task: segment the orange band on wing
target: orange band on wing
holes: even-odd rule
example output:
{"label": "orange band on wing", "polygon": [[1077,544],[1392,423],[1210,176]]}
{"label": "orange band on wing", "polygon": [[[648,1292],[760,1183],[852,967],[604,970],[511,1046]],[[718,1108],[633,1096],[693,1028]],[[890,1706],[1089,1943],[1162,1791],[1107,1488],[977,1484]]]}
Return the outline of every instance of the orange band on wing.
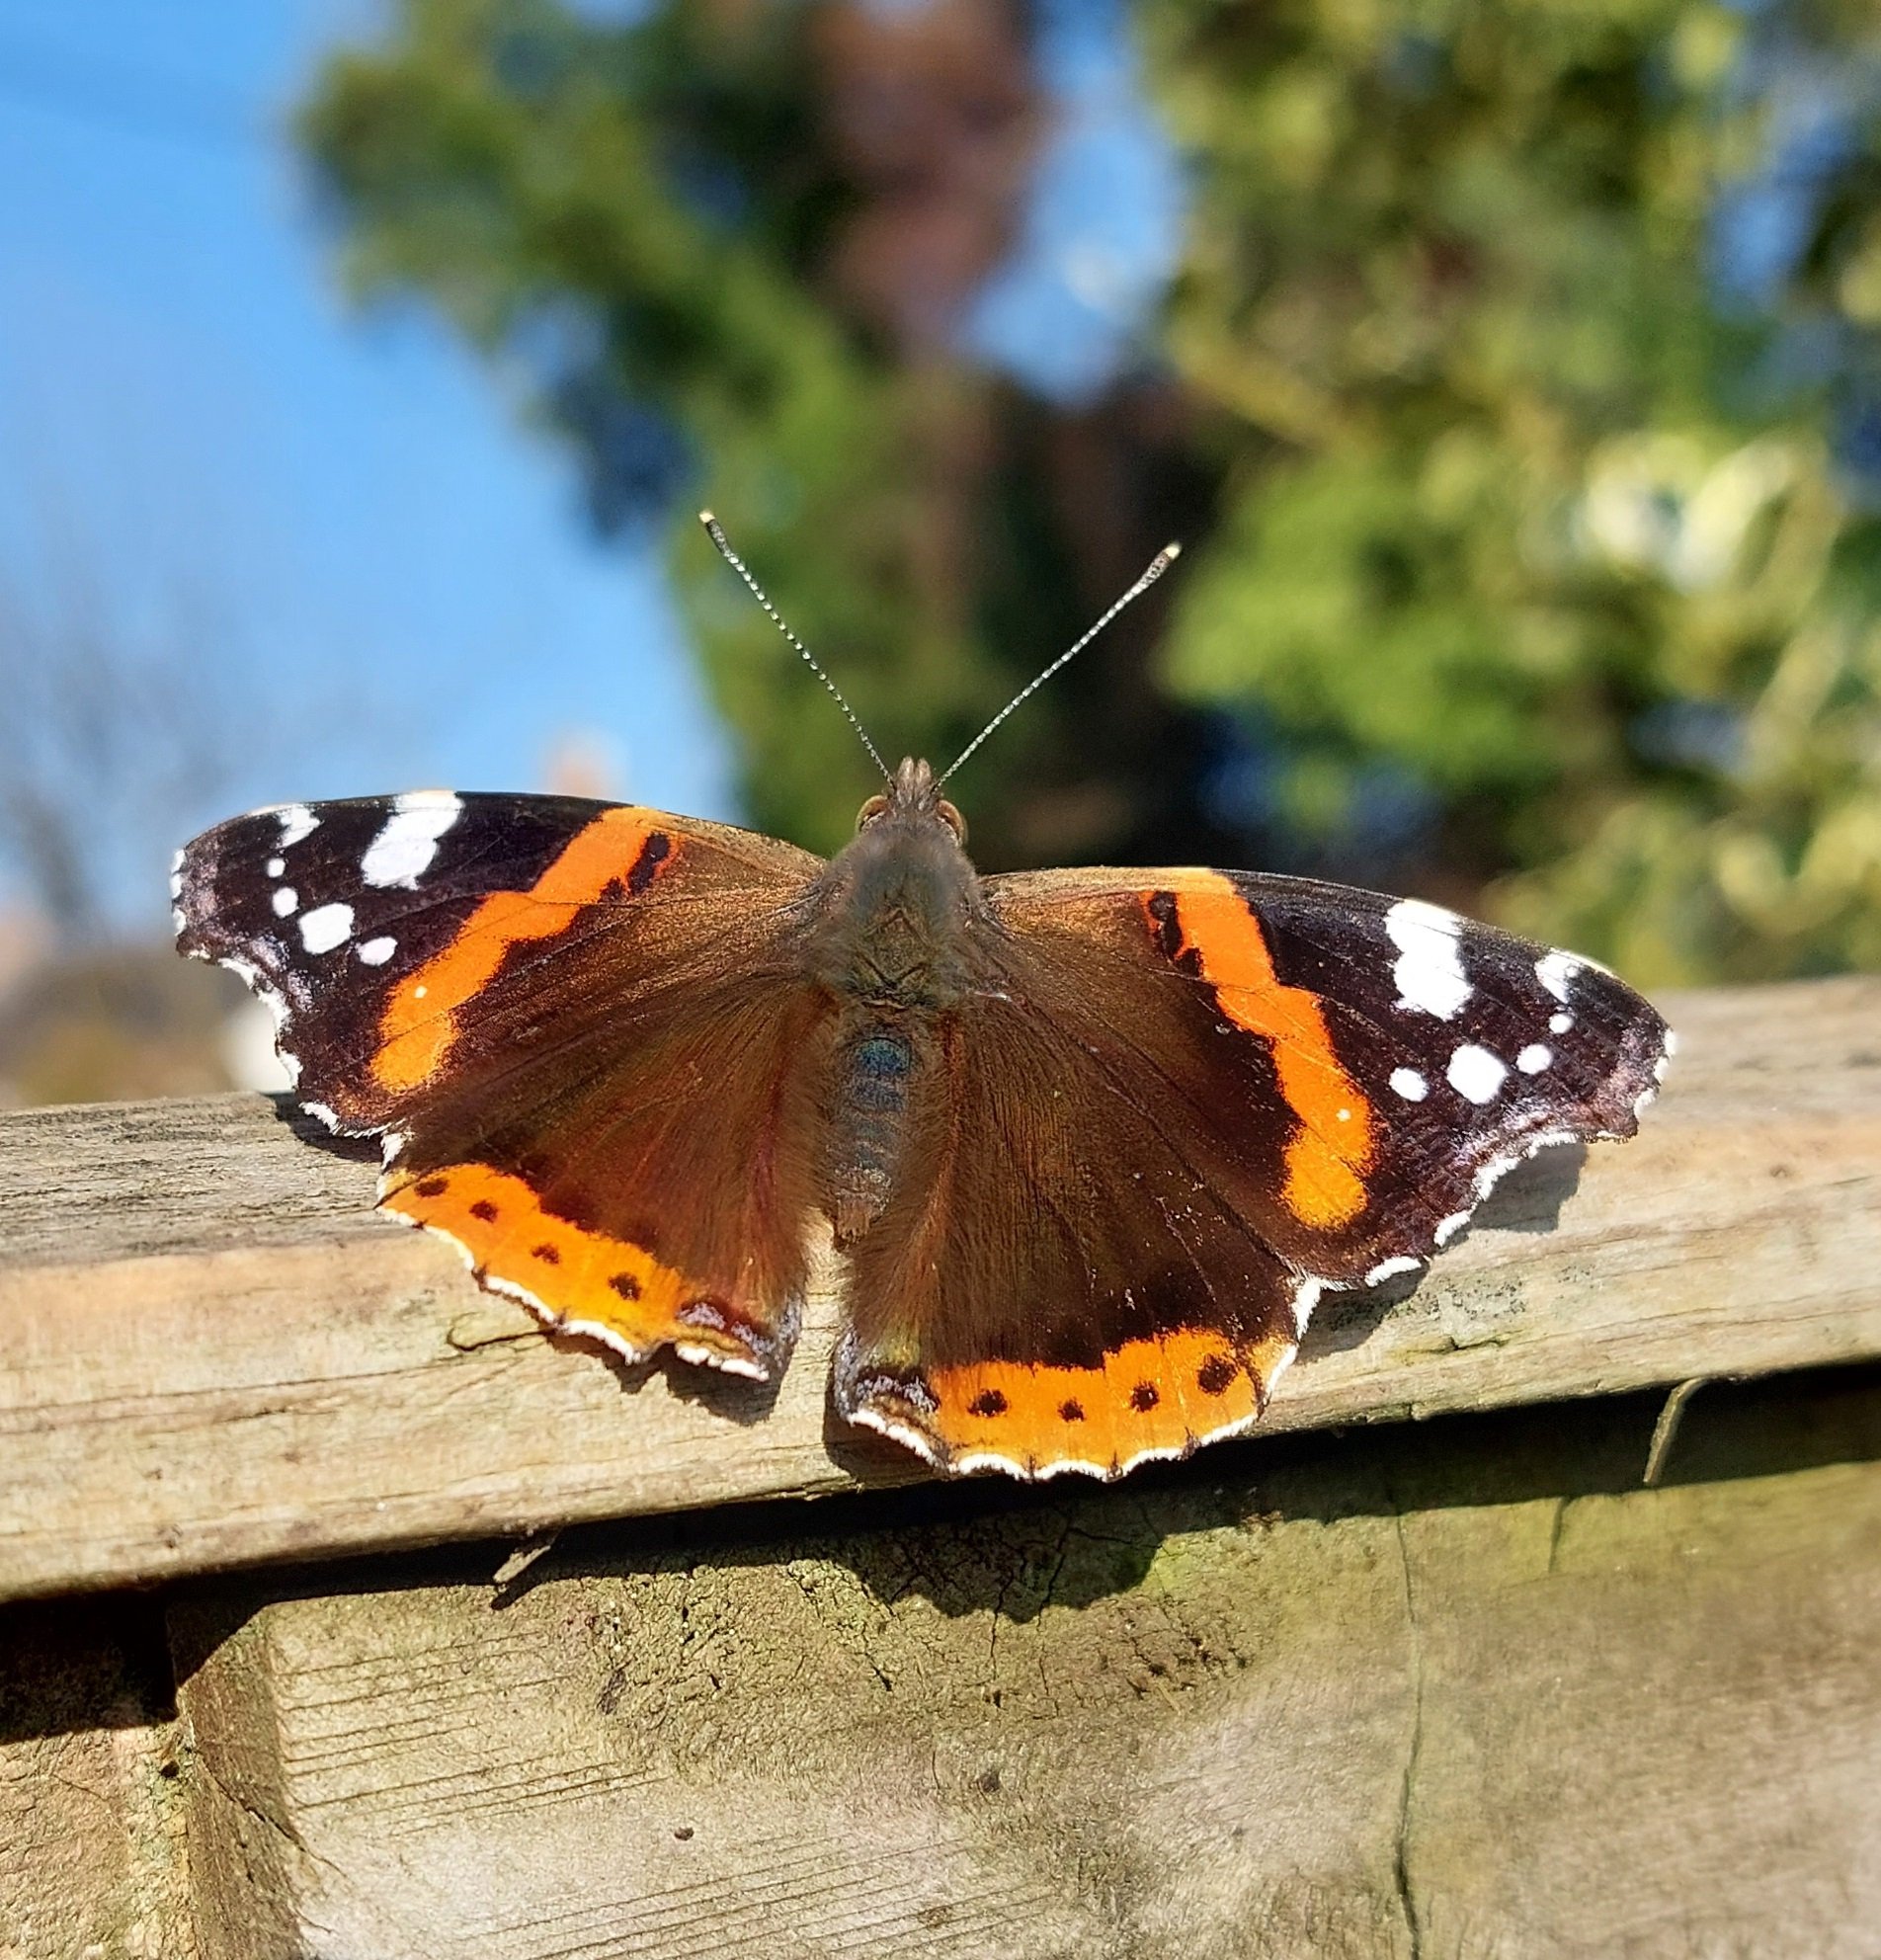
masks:
{"label": "orange band on wing", "polygon": [[636,891],[672,862],[677,847],[659,827],[656,812],[630,807],[612,808],[579,831],[529,891],[498,891],[483,899],[449,944],[398,984],[380,1016],[380,1044],[371,1069],[380,1087],[397,1093],[417,1088],[433,1076],[457,1038],[456,1011],[492,979],[512,945],[564,933],[579,910],[602,899],[613,884]]}
{"label": "orange band on wing", "polygon": [[1033,1471],[1076,1462],[1114,1475],[1146,1454],[1175,1454],[1253,1421],[1264,1407],[1268,1387],[1295,1348],[1280,1335],[1240,1348],[1217,1331],[1182,1330],[1156,1340],[1136,1340],[1105,1355],[1100,1368],[994,1362],[928,1371],[925,1382],[940,1406],[921,1423],[957,1467],[971,1468],[976,1454],[1000,1455]]}
{"label": "orange band on wing", "polygon": [[1367,1199],[1360,1172],[1370,1159],[1370,1104],[1336,1054],[1319,1000],[1310,990],[1280,983],[1259,922],[1230,880],[1219,873],[1196,871],[1174,891],[1183,951],[1193,950],[1224,1011],[1237,1025],[1269,1041],[1280,1092],[1300,1123],[1287,1148],[1283,1199],[1296,1216],[1316,1227],[1338,1226],[1358,1214]]}
{"label": "orange band on wing", "polygon": [[444,1234],[464,1250],[479,1277],[520,1295],[547,1320],[596,1335],[637,1358],[670,1342],[690,1349],[687,1357],[750,1367],[752,1350],[719,1314],[681,1316],[681,1311],[701,1301],[701,1289],[637,1245],[585,1228],[545,1211],[526,1181],[478,1163],[461,1163],[411,1176],[392,1185],[380,1199],[380,1207]]}

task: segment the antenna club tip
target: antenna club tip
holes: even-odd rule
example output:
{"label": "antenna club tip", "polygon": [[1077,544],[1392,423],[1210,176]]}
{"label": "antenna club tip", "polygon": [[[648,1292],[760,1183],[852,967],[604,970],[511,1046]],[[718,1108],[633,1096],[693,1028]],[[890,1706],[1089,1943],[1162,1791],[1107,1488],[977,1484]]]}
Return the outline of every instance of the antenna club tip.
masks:
{"label": "antenna club tip", "polygon": [[701,509],[697,514],[698,522],[703,526],[708,528],[716,523],[715,514],[709,509]]}
{"label": "antenna club tip", "polygon": [[1181,556],[1183,548],[1182,543],[1178,540],[1171,540],[1164,548],[1163,555],[1165,559],[1173,561]]}

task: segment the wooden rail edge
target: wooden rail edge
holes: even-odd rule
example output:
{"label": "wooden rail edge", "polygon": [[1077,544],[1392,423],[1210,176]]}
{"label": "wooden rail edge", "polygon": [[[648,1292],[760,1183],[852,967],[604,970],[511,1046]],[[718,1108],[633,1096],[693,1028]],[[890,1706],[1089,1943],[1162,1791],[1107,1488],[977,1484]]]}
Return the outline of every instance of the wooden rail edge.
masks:
{"label": "wooden rail edge", "polygon": [[[925,1473],[897,1448],[847,1429],[825,1408],[833,1315],[815,1301],[793,1368],[776,1396],[680,1366],[624,1370],[593,1348],[543,1339],[524,1310],[479,1292],[446,1246],[369,1213],[373,1166],[312,1146],[268,1098],[233,1097],[16,1112],[0,1116],[0,1598],[145,1581],[239,1565],[538,1531],[578,1521],[903,1481]],[[1263,1432],[1570,1398],[1881,1355],[1881,978],[1859,978],[1678,997],[1668,1008],[1684,1040],[1666,1092],[1633,1144],[1550,1152],[1513,1175],[1415,1291],[1329,1298],[1256,1438]]]}

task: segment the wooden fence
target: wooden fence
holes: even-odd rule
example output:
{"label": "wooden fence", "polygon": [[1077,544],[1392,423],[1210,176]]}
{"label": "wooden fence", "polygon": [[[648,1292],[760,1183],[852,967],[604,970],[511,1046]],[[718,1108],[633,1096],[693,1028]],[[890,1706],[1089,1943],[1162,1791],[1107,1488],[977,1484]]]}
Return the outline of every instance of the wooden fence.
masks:
{"label": "wooden fence", "polygon": [[[476,1291],[448,1248],[369,1215],[372,1165],[307,1146],[264,1098],[22,1112],[0,1118],[0,1955],[362,1960],[695,1954],[1177,1955],[1874,1954],[1881,1930],[1881,980],[1852,980],[1677,1000],[1681,1058],[1635,1144],[1549,1154],[1515,1175],[1416,1290],[1327,1302],[1261,1433],[1108,1489],[931,1483],[901,1451],[844,1430],[825,1412],[829,1315],[816,1313],[777,1396],[545,1341],[522,1311]],[[547,1556],[498,1582],[514,1542],[561,1529]]]}

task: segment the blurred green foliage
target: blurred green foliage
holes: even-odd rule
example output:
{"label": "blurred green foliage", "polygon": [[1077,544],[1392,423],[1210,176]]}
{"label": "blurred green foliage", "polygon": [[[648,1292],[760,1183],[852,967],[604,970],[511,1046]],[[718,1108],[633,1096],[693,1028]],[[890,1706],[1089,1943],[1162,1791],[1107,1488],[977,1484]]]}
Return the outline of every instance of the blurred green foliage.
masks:
{"label": "blurred green foliage", "polygon": [[[1734,86],[1754,53],[1745,15],[1701,0],[1275,0],[1261,5],[1153,0],[1142,10],[1166,114],[1196,166],[1194,231],[1168,322],[1168,348],[1182,374],[1233,422],[1233,463],[1209,552],[1182,591],[1168,673],[1191,696],[1266,708],[1289,742],[1274,793],[1308,825],[1337,819],[1382,757],[1434,796],[1443,816],[1438,861],[1509,924],[1595,950],[1646,982],[1753,976],[1881,962],[1881,636],[1872,613],[1881,533],[1828,458],[1829,390],[1779,392],[1758,378],[1797,326],[1873,333],[1881,256],[1874,115],[1835,167],[1789,281],[1759,308],[1721,306],[1715,214],[1731,184],[1769,155],[1771,100]],[[1825,63],[1861,53],[1853,10],[1807,21]],[[1825,88],[1797,59],[1784,86]]]}
{"label": "blurred green foliage", "polygon": [[[636,26],[603,26],[552,0],[405,0],[384,42],[335,59],[305,113],[305,137],[339,207],[357,286],[426,294],[512,371],[586,457],[604,520],[651,507],[678,480],[702,486],[780,608],[838,676],[883,746],[945,758],[1174,531],[1190,542],[1169,621],[1149,605],[1004,730],[962,785],[983,861],[1225,856],[1362,873],[1367,867],[1611,960],[1646,985],[1881,965],[1881,527],[1874,515],[1881,350],[1881,45],[1866,10],[1820,0],[1748,13],[1705,0],[1151,0],[1134,10],[1154,93],[1193,176],[1191,226],[1151,363],[1080,411],[1029,400],[955,352],[952,321],[1012,239],[1044,115],[1017,3],[945,0],[891,13],[852,0],[669,0]],[[718,702],[742,742],[753,819],[823,848],[845,833],[868,773],[848,732],[685,520],[670,518],[672,560]],[[1731,198],[1786,167],[1795,244],[1754,281],[1732,256]]]}

